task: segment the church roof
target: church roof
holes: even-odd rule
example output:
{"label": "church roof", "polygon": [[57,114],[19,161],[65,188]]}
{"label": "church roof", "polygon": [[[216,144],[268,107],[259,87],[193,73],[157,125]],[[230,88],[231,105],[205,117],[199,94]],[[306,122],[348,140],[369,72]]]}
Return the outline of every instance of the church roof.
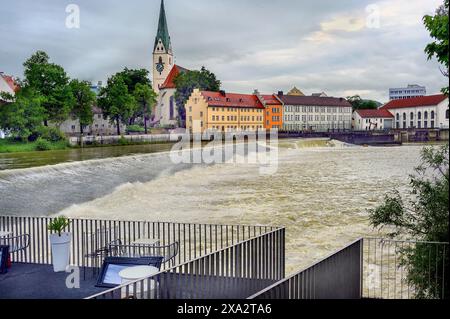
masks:
{"label": "church roof", "polygon": [[166,16],[165,11],[164,0],[162,0],[161,3],[160,13],[157,34],[155,40],[154,50],[156,50],[158,43],[159,39],[161,39],[166,51],[172,50],[171,49],[171,43]]}
{"label": "church roof", "polygon": [[174,85],[174,80],[178,74],[183,73],[189,71],[189,70],[184,68],[177,65],[174,65],[174,66],[170,72],[169,73],[165,81],[161,86],[160,88],[161,90],[163,89],[176,88],[175,83]]}

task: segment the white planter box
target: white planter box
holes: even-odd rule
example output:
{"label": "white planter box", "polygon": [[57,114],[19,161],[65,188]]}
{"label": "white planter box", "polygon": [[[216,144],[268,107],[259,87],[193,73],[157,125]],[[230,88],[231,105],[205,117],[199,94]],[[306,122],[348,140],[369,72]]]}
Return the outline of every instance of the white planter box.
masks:
{"label": "white planter box", "polygon": [[60,237],[58,234],[51,234],[50,239],[52,254],[53,267],[55,272],[64,272],[69,264],[70,257],[70,253],[71,233],[62,233]]}

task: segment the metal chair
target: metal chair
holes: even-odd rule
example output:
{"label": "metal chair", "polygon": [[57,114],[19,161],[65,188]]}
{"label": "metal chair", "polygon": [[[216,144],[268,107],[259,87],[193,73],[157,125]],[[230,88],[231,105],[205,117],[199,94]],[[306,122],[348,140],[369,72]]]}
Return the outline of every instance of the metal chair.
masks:
{"label": "metal chair", "polygon": [[179,252],[179,242],[175,242],[168,245],[161,246],[138,244],[124,245],[120,239],[113,241],[109,244],[108,254],[112,257],[126,257],[133,258],[156,257],[163,257],[162,263],[168,263],[170,267],[175,265],[175,259]]}
{"label": "metal chair", "polygon": [[23,235],[13,236],[0,238],[0,244],[2,245],[9,246],[9,253],[11,254],[16,253],[22,251],[26,251],[30,244],[30,236],[29,234],[25,234]]}
{"label": "metal chair", "polygon": [[[109,243],[115,240],[119,233],[118,230],[118,226],[113,228],[100,228],[93,232],[87,232],[83,233],[82,243],[84,260],[83,264],[84,280],[86,276],[86,268],[91,266],[93,270],[93,275],[95,275],[97,270],[101,267],[101,263],[104,258],[108,256]],[[93,264],[89,262],[89,260],[93,260]]]}

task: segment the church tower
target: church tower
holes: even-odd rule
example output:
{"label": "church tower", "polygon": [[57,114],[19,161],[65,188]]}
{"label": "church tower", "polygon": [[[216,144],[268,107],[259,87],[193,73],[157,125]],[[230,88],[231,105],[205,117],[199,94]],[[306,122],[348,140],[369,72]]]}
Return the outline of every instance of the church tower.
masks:
{"label": "church tower", "polygon": [[158,27],[157,35],[156,36],[153,54],[153,64],[152,68],[153,82],[153,88],[155,92],[159,94],[160,89],[158,88],[163,84],[174,65],[173,53],[171,43],[165,11],[164,0],[162,0],[161,4]]}

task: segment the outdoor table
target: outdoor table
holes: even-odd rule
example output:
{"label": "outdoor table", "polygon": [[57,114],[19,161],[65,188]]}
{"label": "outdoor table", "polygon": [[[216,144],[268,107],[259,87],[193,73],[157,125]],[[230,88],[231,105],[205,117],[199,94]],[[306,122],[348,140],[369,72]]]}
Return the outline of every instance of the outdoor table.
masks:
{"label": "outdoor table", "polygon": [[[138,266],[134,267],[130,267],[123,270],[118,273],[122,281],[122,285],[141,279],[150,277],[160,272],[158,268],[151,266]],[[141,294],[141,290],[142,284],[137,282],[136,287],[137,292],[134,292],[134,288],[132,284],[128,290],[128,297],[136,294],[134,297],[137,299]],[[148,284],[148,280],[143,281],[143,293],[145,299],[147,296],[147,291],[155,289],[156,283],[154,280],[151,280],[150,285],[150,290]],[[126,298],[126,290],[124,287],[122,290],[122,298]]]}
{"label": "outdoor table", "polygon": [[155,246],[159,245],[160,241],[159,239],[155,239],[141,238],[143,239],[138,239],[133,242],[132,244],[134,245],[151,246]]}

